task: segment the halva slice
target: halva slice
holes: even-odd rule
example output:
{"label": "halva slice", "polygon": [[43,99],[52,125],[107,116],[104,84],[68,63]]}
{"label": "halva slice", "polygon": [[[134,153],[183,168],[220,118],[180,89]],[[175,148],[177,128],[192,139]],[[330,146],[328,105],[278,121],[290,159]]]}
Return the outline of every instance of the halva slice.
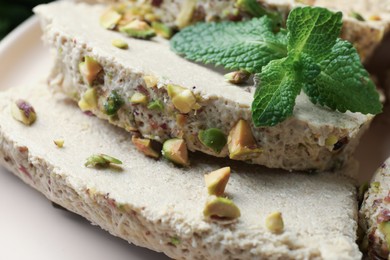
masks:
{"label": "halva slice", "polygon": [[[63,95],[52,95],[45,84],[15,89],[0,93],[0,161],[2,165],[54,202],[80,215],[113,234],[139,246],[164,253],[174,259],[362,259],[356,243],[357,215],[356,189],[351,179],[335,172],[312,174],[297,172],[287,172],[199,154],[191,158],[192,166],[188,168],[175,166],[170,162],[145,156],[129,141],[127,132],[89,115],[83,113]],[[204,179],[204,175],[227,166],[231,167],[231,175],[222,198],[210,197]],[[34,124],[27,126],[13,119],[11,112],[12,101],[23,98],[33,106],[39,118]],[[96,167],[85,166],[86,160],[93,155],[109,155],[109,161],[121,160],[120,166]],[[59,149],[52,143],[60,135],[66,142],[66,147]],[[282,228],[280,219],[268,219],[278,211],[283,222]],[[226,221],[226,217],[235,219]]]}
{"label": "halva slice", "polygon": [[[106,7],[71,3],[64,1],[38,6],[35,10],[41,20],[45,41],[56,54],[55,64],[50,77],[51,88],[64,93],[79,103],[80,108],[108,121],[131,132],[137,132],[145,138],[162,142],[175,138],[183,139],[189,151],[198,151],[219,157],[227,157],[273,168],[281,168],[289,170],[325,170],[339,167],[350,157],[363,133],[368,127],[373,115],[363,115],[359,113],[340,113],[312,104],[304,93],[298,96],[292,117],[273,127],[255,127],[252,122],[250,106],[253,100],[254,87],[240,87],[226,81],[223,72],[185,60],[171,51],[167,40],[157,37],[152,40],[145,40],[123,37],[130,47],[126,52],[113,46],[111,42],[121,36],[119,32],[110,31],[101,27],[99,23],[100,16]],[[93,71],[85,71],[87,63],[91,65]]]}
{"label": "halva slice", "polygon": [[272,12],[276,11],[282,14],[282,17],[287,17],[288,12],[294,7],[302,5],[308,5],[325,7],[335,11],[343,11],[344,24],[341,37],[349,41],[353,42],[363,60],[369,57],[390,29],[390,0],[345,0],[341,1],[335,0],[233,0],[229,1],[211,0],[184,0],[182,1],[170,0],[157,1],[153,0],[138,0],[134,1],[122,0],[96,0],[94,1],[108,4],[119,3],[125,3],[136,8],[138,14],[146,18],[150,17],[154,20],[160,21],[171,26],[181,28],[200,21],[213,21],[228,20],[237,21],[248,18],[259,12],[251,5],[258,3],[262,8]]}
{"label": "halva slice", "polygon": [[366,234],[366,236],[363,242],[365,247],[368,249],[368,255],[373,259],[387,259],[390,255],[390,159],[387,159],[380,167],[375,174],[364,197],[364,198],[360,212],[360,219],[361,225]]}

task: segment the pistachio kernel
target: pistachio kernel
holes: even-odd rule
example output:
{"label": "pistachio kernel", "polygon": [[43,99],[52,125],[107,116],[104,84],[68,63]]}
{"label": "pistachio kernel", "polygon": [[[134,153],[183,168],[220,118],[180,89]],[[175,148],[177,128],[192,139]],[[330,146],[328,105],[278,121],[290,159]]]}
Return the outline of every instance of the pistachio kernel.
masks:
{"label": "pistachio kernel", "polygon": [[116,92],[118,91],[113,90],[107,98],[104,104],[105,113],[108,115],[115,115],[120,108],[124,105],[124,102],[120,95]]}
{"label": "pistachio kernel", "polygon": [[142,104],[146,105],[148,103],[148,99],[147,96],[139,92],[135,92],[132,96],[129,101],[133,104]]}
{"label": "pistachio kernel", "polygon": [[186,142],[182,139],[178,138],[174,138],[165,141],[162,148],[162,154],[165,158],[174,163],[178,165],[184,166],[188,166],[189,165],[188,152]]}
{"label": "pistachio kernel", "polygon": [[251,74],[245,70],[239,70],[237,71],[231,72],[224,75],[224,76],[226,80],[227,81],[233,84],[241,84],[246,82],[249,78]]}
{"label": "pistachio kernel", "polygon": [[158,35],[166,39],[170,39],[172,37],[173,33],[173,32],[172,28],[162,23],[158,22],[152,22],[152,27],[156,33]]}
{"label": "pistachio kernel", "polygon": [[380,21],[383,19],[378,15],[371,15],[368,19],[368,20],[373,21]]}
{"label": "pistachio kernel", "polygon": [[378,226],[378,227],[380,231],[384,236],[386,243],[388,249],[390,249],[390,222],[388,221],[387,221],[380,223]]}
{"label": "pistachio kernel", "polygon": [[147,107],[148,109],[162,111],[164,110],[164,105],[162,101],[158,100],[154,100],[150,102],[149,103]]}
{"label": "pistachio kernel", "polygon": [[273,212],[266,217],[265,224],[267,228],[268,229],[273,233],[281,233],[284,229],[284,224],[281,212]]}
{"label": "pistachio kernel", "polygon": [[101,65],[92,57],[88,56],[84,56],[84,61],[79,64],[79,70],[84,80],[88,85],[92,85],[94,81],[99,73],[103,69]]}
{"label": "pistachio kernel", "polygon": [[112,40],[112,44],[113,46],[118,48],[121,49],[128,49],[128,43],[123,40],[119,38]]}
{"label": "pistachio kernel", "polygon": [[224,194],[226,186],[230,177],[230,171],[231,171],[230,167],[225,167],[209,173],[204,176],[207,189],[208,189],[208,193],[209,195],[213,195],[220,196]]}
{"label": "pistachio kernel", "polygon": [[157,87],[158,82],[158,78],[154,76],[150,75],[146,76],[144,76],[145,85],[149,88],[152,88]]}
{"label": "pistachio kernel", "polygon": [[113,29],[115,28],[121,19],[122,17],[122,15],[117,12],[113,10],[107,10],[100,18],[100,24],[103,28],[112,30]]}
{"label": "pistachio kernel", "polygon": [[21,122],[26,125],[30,125],[34,123],[36,119],[37,116],[35,111],[31,104],[24,100],[20,99],[12,103],[11,108],[11,113],[14,119]]}
{"label": "pistachio kernel", "polygon": [[355,12],[352,11],[349,15],[353,18],[354,18],[359,21],[365,21],[364,17],[359,13]]}
{"label": "pistachio kernel", "polygon": [[229,199],[221,197],[211,196],[210,196],[206,203],[203,213],[206,218],[223,219],[235,219],[241,216],[241,214],[239,208]]}
{"label": "pistachio kernel", "polygon": [[56,139],[55,141],[54,139],[54,144],[59,148],[63,148],[64,144],[64,140],[62,139]]}
{"label": "pistachio kernel", "polygon": [[175,246],[178,246],[181,242],[180,238],[176,236],[172,237],[171,238],[170,243]]}
{"label": "pistachio kernel", "polygon": [[91,111],[97,107],[97,93],[95,88],[89,88],[84,94],[82,98],[79,100],[78,105],[82,111]]}
{"label": "pistachio kernel", "polygon": [[136,148],[145,155],[149,157],[151,157],[157,159],[160,157],[160,154],[153,149],[152,145],[152,141],[149,139],[147,139],[139,138],[133,135],[132,137],[132,141]]}
{"label": "pistachio kernel", "polygon": [[257,145],[252,133],[250,126],[246,120],[240,119],[237,123],[231,130],[228,136],[228,143],[229,157],[232,159],[249,159],[258,155],[261,151],[261,149],[257,148]]}
{"label": "pistachio kernel", "polygon": [[177,17],[175,23],[179,29],[181,29],[189,25],[192,19],[193,13],[194,13],[197,1],[198,0],[184,0]]}
{"label": "pistachio kernel", "polygon": [[222,149],[223,149],[227,142],[226,136],[225,135],[220,129],[216,128],[210,128],[208,129],[199,131],[198,136],[198,138],[202,144],[212,149],[215,153],[220,153]]}
{"label": "pistachio kernel", "polygon": [[108,155],[102,154],[95,154],[89,157],[88,157],[85,163],[85,166],[88,167],[107,167],[111,164],[121,164],[123,163],[119,160],[115,158]]}
{"label": "pistachio kernel", "polygon": [[370,185],[370,187],[374,193],[379,193],[381,191],[381,187],[380,182],[372,182]]}
{"label": "pistachio kernel", "polygon": [[134,20],[119,29],[121,33],[122,32],[125,33],[127,36],[137,38],[145,39],[149,39],[155,36],[156,34],[154,30],[145,22],[140,20]]}
{"label": "pistachio kernel", "polygon": [[190,112],[196,104],[196,98],[192,92],[190,90],[177,85],[170,84],[167,86],[168,96],[170,97],[175,108],[179,110],[180,112],[185,114]]}

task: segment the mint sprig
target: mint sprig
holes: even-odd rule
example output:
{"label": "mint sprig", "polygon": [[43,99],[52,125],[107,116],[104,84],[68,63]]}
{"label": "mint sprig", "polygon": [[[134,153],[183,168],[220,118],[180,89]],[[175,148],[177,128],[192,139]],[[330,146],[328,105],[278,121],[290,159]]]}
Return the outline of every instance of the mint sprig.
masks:
{"label": "mint sprig", "polygon": [[200,23],[193,26],[187,27],[174,36],[171,40],[171,46],[174,51],[179,54],[190,60],[206,63],[212,63],[217,65],[221,65],[228,69],[242,69],[251,72],[260,72],[263,66],[267,65],[271,60],[278,59],[286,56],[287,52],[286,45],[286,34],[284,30],[278,33],[273,33],[273,21],[266,17],[262,17],[243,22]]}
{"label": "mint sprig", "polygon": [[228,22],[207,24],[203,23],[185,29],[174,37],[171,44],[173,50],[191,60],[221,65],[229,69],[244,69],[255,74],[259,81],[252,105],[252,118],[255,126],[272,126],[281,122],[293,114],[296,98],[302,90],[306,93],[312,102],[342,112],[346,111],[376,114],[381,112],[382,108],[375,86],[361,63],[359,56],[355,48],[348,42],[338,38],[342,25],[342,16],[340,12],[334,13],[326,9],[317,7],[298,7],[291,11],[287,20],[287,30],[274,34],[272,30],[272,21],[267,17],[255,18],[250,21],[234,23]]}

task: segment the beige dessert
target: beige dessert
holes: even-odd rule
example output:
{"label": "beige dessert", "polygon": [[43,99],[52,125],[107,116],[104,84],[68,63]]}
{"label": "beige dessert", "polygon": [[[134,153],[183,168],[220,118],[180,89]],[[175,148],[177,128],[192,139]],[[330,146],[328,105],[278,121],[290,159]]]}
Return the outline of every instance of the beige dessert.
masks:
{"label": "beige dessert", "polygon": [[[304,4],[325,7],[337,11],[342,11],[344,18],[344,25],[341,37],[349,41],[353,42],[363,60],[369,57],[376,47],[382,40],[384,36],[390,29],[390,0],[354,0],[356,1],[318,0],[258,0],[259,4],[269,10],[276,10],[286,15],[294,7]],[[198,21],[238,20],[248,16],[248,12],[243,12],[244,8],[240,7],[240,2],[250,2],[243,0],[222,1],[218,0],[148,0],[135,0],[131,1],[125,0],[97,0],[96,2],[112,4],[122,2],[139,7],[140,13],[149,13],[148,17],[176,27],[181,28]]]}
{"label": "beige dessert", "polygon": [[[144,139],[155,140],[162,143],[172,139],[181,139],[181,149],[186,148],[191,151],[198,151],[219,157],[227,157],[273,168],[281,168],[289,170],[325,170],[339,167],[350,158],[363,132],[367,129],[373,116],[356,113],[340,113],[312,104],[304,94],[298,96],[293,116],[287,120],[273,127],[255,127],[252,122],[250,108],[253,98],[254,87],[240,87],[227,82],[221,72],[185,60],[171,51],[167,41],[158,37],[148,40],[128,38],[117,32],[104,29],[99,22],[105,7],[61,2],[37,7],[35,11],[41,19],[44,33],[44,40],[56,55],[55,65],[50,78],[51,89],[62,92],[78,102],[80,108],[131,132],[135,132]],[[128,44],[128,50],[123,50],[112,45],[112,41],[119,38]],[[180,163],[188,166],[187,160]]]}
{"label": "beige dessert", "polygon": [[387,259],[390,251],[390,196],[390,184],[389,180],[390,174],[390,160],[388,159],[380,167],[375,174],[371,182],[368,190],[365,194],[362,206],[360,210],[360,218],[361,225],[366,233],[366,235],[363,246],[368,248],[368,254],[371,259]]}
{"label": "beige dessert", "polygon": [[[154,159],[143,155],[129,142],[128,133],[103,121],[80,112],[78,107],[61,95],[52,95],[45,84],[15,89],[0,93],[0,156],[1,164],[56,203],[82,216],[113,234],[139,246],[162,252],[176,259],[360,259],[361,255],[356,244],[357,211],[356,190],[351,180],[339,173],[329,172],[316,174],[298,173],[289,173],[206,156],[193,156],[191,168],[179,168],[168,162]],[[203,176],[210,173],[214,180],[218,178],[215,171],[226,172],[228,165],[232,172],[221,197],[210,196]],[[14,118],[11,109],[13,103],[20,99],[28,101],[36,112],[36,121],[28,126]],[[100,155],[92,161],[103,163],[99,166],[85,165],[92,155]],[[62,136],[65,145],[59,149],[52,141]],[[213,215],[226,216],[231,220],[217,218]]]}

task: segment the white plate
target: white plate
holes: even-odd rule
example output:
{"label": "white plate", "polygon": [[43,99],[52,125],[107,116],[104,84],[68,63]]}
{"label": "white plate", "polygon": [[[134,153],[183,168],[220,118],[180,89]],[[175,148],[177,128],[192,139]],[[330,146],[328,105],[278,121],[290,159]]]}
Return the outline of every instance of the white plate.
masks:
{"label": "white plate", "polygon": [[[107,259],[111,260],[148,259],[170,259],[164,255],[132,245],[121,239],[114,237],[75,214],[53,208],[50,202],[45,197],[35,190],[29,187],[19,179],[0,166],[0,259],[9,260],[31,259],[48,260],[58,259],[75,260],[87,260],[91,259],[98,260]],[[51,63],[49,52],[41,43],[40,37],[41,33],[37,19],[31,18],[0,42],[0,90],[17,86],[31,84],[44,79],[50,69]]]}
{"label": "white plate", "polygon": [[[20,180],[4,169],[0,167],[0,206],[1,210],[0,233],[0,259],[68,259],[77,260],[94,259],[98,260],[103,259],[115,260],[120,259],[169,259],[165,256],[142,248],[133,246],[122,240],[114,237],[97,227],[92,226],[85,220],[71,213],[54,209],[48,200],[39,193],[28,187]],[[51,63],[49,52],[41,43],[40,37],[41,33],[38,22],[35,17],[27,21],[8,36],[0,44],[0,90],[17,86],[31,84],[39,80],[43,80],[50,69]],[[357,153],[357,157],[361,163],[359,181],[368,181],[375,170],[390,154],[390,120],[389,113],[384,113],[375,119],[369,132],[364,136]]]}

